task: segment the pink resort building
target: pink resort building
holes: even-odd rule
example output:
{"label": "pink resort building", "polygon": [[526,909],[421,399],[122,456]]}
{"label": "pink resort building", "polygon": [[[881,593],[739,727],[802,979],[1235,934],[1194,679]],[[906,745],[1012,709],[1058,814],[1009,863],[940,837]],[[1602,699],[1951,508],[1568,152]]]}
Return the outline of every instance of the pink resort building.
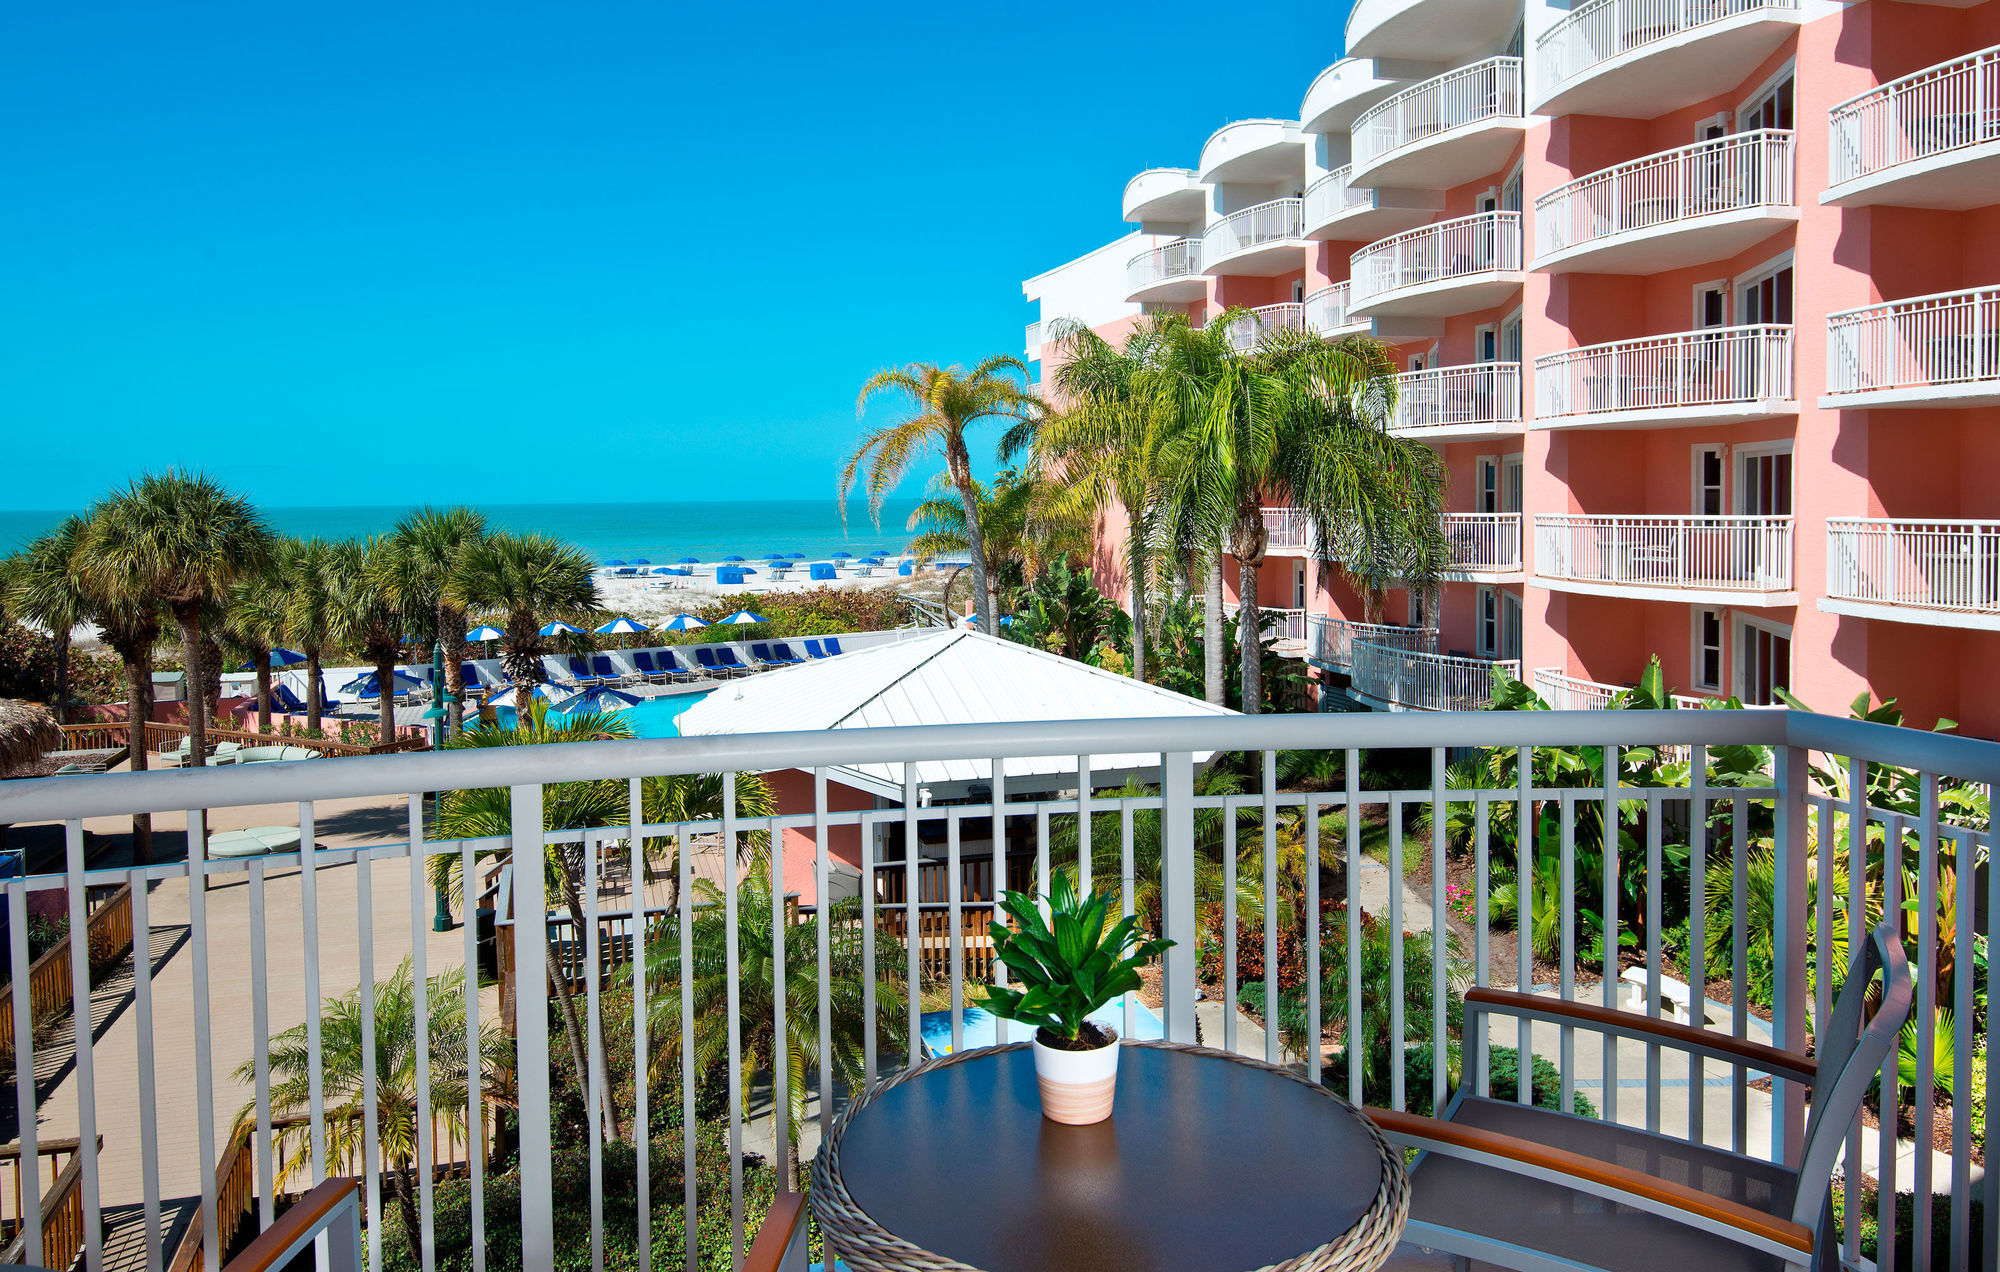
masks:
{"label": "pink resort building", "polygon": [[[2000,686],[1988,677],[2000,644],[2000,248],[2000,1],[1800,0],[1356,0],[1341,57],[1306,87],[1297,119],[1243,119],[1207,137],[1193,167],[1144,169],[1125,185],[1122,212],[1137,230],[1023,284],[1042,320],[1027,329],[1031,359],[1047,322],[1070,317],[1116,339],[1142,312],[1174,309],[1204,320],[1233,305],[1255,309],[1239,340],[1276,325],[1388,341],[1403,372],[1392,429],[1437,447],[1447,464],[1455,572],[1434,596],[1399,588],[1375,616],[1337,574],[1315,568],[1312,527],[1283,507],[1266,510],[1273,546],[1259,582],[1293,653],[1313,666],[1321,708],[1436,709],[1480,704],[1501,659],[1558,708],[1599,707],[1657,655],[1677,693],[1766,703],[1786,685],[1818,709],[1838,711],[1863,690],[1900,700],[1918,727],[1949,716],[1971,735],[2000,736]],[[1115,547],[1106,547],[1099,578],[1124,587]]]}

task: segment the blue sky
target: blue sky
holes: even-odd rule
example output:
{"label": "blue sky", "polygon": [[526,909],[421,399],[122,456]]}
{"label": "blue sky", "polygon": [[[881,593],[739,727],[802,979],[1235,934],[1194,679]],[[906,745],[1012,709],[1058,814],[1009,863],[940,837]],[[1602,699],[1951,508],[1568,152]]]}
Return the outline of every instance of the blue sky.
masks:
{"label": "blue sky", "polygon": [[[269,504],[819,497],[855,439],[854,392],[876,366],[912,360],[963,362],[1021,347],[1021,279],[1117,236],[1122,183],[1145,165],[1192,165],[1207,133],[1234,117],[1295,114],[1309,79],[1338,56],[1346,3],[1329,4],[1311,39],[1205,5],[668,5],[147,3],[17,7],[0,53],[0,162],[9,177],[0,228],[0,420],[12,461],[1,507],[72,507],[151,466],[203,467]],[[430,437],[447,439],[442,469],[422,458]]]}

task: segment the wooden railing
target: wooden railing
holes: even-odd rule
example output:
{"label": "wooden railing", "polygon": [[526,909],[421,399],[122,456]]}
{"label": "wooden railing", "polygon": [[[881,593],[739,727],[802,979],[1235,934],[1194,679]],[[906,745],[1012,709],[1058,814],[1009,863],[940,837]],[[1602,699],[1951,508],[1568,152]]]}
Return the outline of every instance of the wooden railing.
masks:
{"label": "wooden railing", "polygon": [[[42,1239],[41,1266],[61,1272],[77,1264],[85,1244],[85,1226],[81,1187],[81,1159],[76,1138],[44,1141],[37,1146],[37,1157],[50,1157],[56,1174],[49,1190],[42,1196],[39,1211]],[[0,1147],[0,1162],[11,1162],[13,1170],[13,1218],[0,1220],[0,1264],[22,1264],[27,1245],[23,1221],[28,1193],[24,1186],[24,1171],[34,1170],[39,1187],[39,1166],[21,1162],[19,1142]]]}
{"label": "wooden railing", "polygon": [[[31,964],[27,977],[32,1026],[37,1029],[47,1028],[70,1011],[72,999],[71,942],[66,936]],[[114,962],[131,948],[133,935],[130,884],[104,889],[103,899],[91,910],[87,925],[87,944],[94,971]],[[13,984],[0,987],[0,1062],[12,1068],[16,995]]]}
{"label": "wooden railing", "polygon": [[[235,742],[245,746],[288,746],[311,750],[328,757],[382,754],[430,749],[428,741],[420,737],[401,737],[385,743],[366,744],[289,734],[268,734],[210,726],[205,735],[210,742]],[[125,747],[129,738],[129,726],[121,721],[62,725],[67,749],[111,749]],[[145,726],[146,745],[150,753],[173,748],[187,737],[188,727],[181,723],[148,721]]]}

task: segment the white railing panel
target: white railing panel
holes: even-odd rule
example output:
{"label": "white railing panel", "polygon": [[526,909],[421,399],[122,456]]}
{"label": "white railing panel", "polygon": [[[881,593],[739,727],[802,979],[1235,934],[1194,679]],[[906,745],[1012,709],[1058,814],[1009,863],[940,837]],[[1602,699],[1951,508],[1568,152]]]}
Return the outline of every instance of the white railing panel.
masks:
{"label": "white railing panel", "polygon": [[1187,237],[1148,250],[1132,258],[1127,265],[1128,293],[1177,278],[1199,275],[1203,270],[1202,239]]}
{"label": "white railing panel", "polygon": [[1307,637],[1311,658],[1332,666],[1345,667],[1350,665],[1353,645],[1358,641],[1424,652],[1434,652],[1437,639],[1436,628],[1416,628],[1352,621],[1324,615],[1310,615],[1307,621]]}
{"label": "white railing panel", "polygon": [[2000,288],[1984,288],[1894,301],[1829,314],[1827,393],[1836,394],[1919,388],[2000,380]]}
{"label": "white railing panel", "polygon": [[1294,508],[1269,507],[1262,509],[1262,520],[1267,538],[1267,549],[1304,550],[1310,547],[1312,538],[1309,524],[1303,511]]}
{"label": "white railing panel", "polygon": [[1518,660],[1489,660],[1411,650],[1359,640],[1352,646],[1352,678],[1354,690],[1365,697],[1409,710],[1430,711],[1470,711],[1483,709],[1491,703],[1494,669],[1498,666],[1517,678],[1521,672]]}
{"label": "white railing panel", "polygon": [[1371,188],[1349,185],[1352,166],[1342,166],[1313,181],[1304,192],[1303,221],[1308,226],[1322,225],[1354,208],[1367,205],[1372,199]]}
{"label": "white railing panel", "polygon": [[1855,602],[1945,610],[1970,614],[2000,614],[2000,521],[1899,521],[1845,518],[1828,520],[1827,596]]}
{"label": "white railing panel", "polygon": [[1246,316],[1233,324],[1229,333],[1233,346],[1239,351],[1248,351],[1267,335],[1282,329],[1299,330],[1303,328],[1304,306],[1298,303],[1282,303],[1251,309]]}
{"label": "white railing panel", "polygon": [[1622,235],[1724,213],[1795,206],[1795,136],[1791,131],[1759,130],[1677,148],[1587,175],[1544,194],[1536,200],[1537,256]]}
{"label": "white railing panel", "polygon": [[1346,314],[1349,304],[1350,284],[1343,281],[1318,290],[1304,299],[1303,320],[1305,329],[1321,336],[1329,336],[1351,323]]}
{"label": "white railing panel", "polygon": [[1501,426],[1521,423],[1520,365],[1512,362],[1490,362],[1405,373],[1396,376],[1397,396],[1389,427],[1393,430],[1467,426]]}
{"label": "white railing panel", "polygon": [[1451,567],[1457,570],[1499,572],[1519,570],[1521,566],[1521,513],[1488,513],[1484,514],[1447,514],[1444,518],[1445,534],[1451,550]]}
{"label": "white railing panel", "polygon": [[1538,97],[1547,97],[1565,83],[1615,58],[1709,24],[1760,11],[1795,12],[1800,0],[1589,0],[1555,23],[1537,39]]}
{"label": "white railing panel", "polygon": [[1613,412],[1642,412],[1743,404],[1782,403],[1793,401],[1793,328],[1789,326],[1752,326],[1710,329],[1571,349],[1535,359],[1537,419],[1550,419]]}
{"label": "white railing panel", "polygon": [[1829,185],[1835,186],[1905,164],[2000,140],[2000,46],[1939,64],[1882,85],[1830,109]]}
{"label": "white railing panel", "polygon": [[1392,290],[1494,272],[1516,272],[1522,268],[1521,213],[1514,211],[1493,211],[1426,225],[1380,241],[1354,254],[1351,259],[1352,301],[1356,306]]}
{"label": "white railing panel", "polygon": [[1276,636],[1278,640],[1286,642],[1304,642],[1307,634],[1307,611],[1299,609],[1263,607],[1259,606],[1259,617],[1264,631]]}
{"label": "white railing panel", "polygon": [[1541,577],[1635,587],[1698,588],[1752,592],[1789,592],[1793,586],[1793,519],[1788,516],[1597,516],[1540,514],[1535,517],[1536,573]]}
{"label": "white railing panel", "polygon": [[[1630,686],[1612,685],[1570,675],[1557,668],[1535,668],[1533,674],[1535,691],[1554,710],[1606,710],[1615,699],[1629,690]],[[1676,694],[1671,696],[1677,707],[1683,709],[1701,709],[1711,700],[1693,695]]]}
{"label": "white railing panel", "polygon": [[1522,60],[1514,57],[1496,57],[1455,69],[1395,94],[1361,116],[1353,127],[1353,165],[1361,168],[1402,147],[1412,145],[1454,129],[1494,119],[1520,119],[1523,111]]}
{"label": "white railing panel", "polygon": [[1299,198],[1280,198],[1232,213],[1208,227],[1203,237],[1202,257],[1210,266],[1233,254],[1269,244],[1302,239],[1303,200]]}

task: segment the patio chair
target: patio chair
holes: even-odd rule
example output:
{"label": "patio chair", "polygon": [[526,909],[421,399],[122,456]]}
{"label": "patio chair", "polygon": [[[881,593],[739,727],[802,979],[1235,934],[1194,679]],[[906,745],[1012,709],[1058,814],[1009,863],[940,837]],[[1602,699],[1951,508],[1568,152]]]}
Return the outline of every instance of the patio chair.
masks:
{"label": "patio chair", "polygon": [[770,643],[757,643],[750,646],[750,655],[754,662],[760,666],[774,668],[788,665],[788,660],[774,654]]}
{"label": "patio chair", "polygon": [[799,1193],[780,1192],[774,1199],[745,1257],[743,1272],[805,1272],[809,1265],[807,1209],[805,1196]]}
{"label": "patio chair", "polygon": [[703,671],[718,678],[730,678],[739,674],[741,669],[733,669],[723,664],[716,653],[716,647],[701,646],[694,649],[695,660]]}
{"label": "patio chair", "polygon": [[786,642],[773,642],[771,647],[775,660],[785,665],[799,665],[809,661],[795,653]]}
{"label": "patio chair", "polygon": [[831,656],[824,649],[818,639],[808,638],[803,641],[803,646],[808,660],[822,660]]}
{"label": "patio chair", "polygon": [[662,650],[656,656],[656,665],[668,681],[685,682],[701,678],[701,672],[686,665],[672,651]]}
{"label": "patio chair", "polygon": [[754,667],[742,661],[733,646],[716,646],[716,658],[720,666],[740,674],[746,674],[764,668],[760,666]]}
{"label": "patio chair", "polygon": [[568,656],[566,670],[570,678],[580,687],[588,687],[601,683],[601,677],[593,672],[585,658],[581,656]]}
{"label": "patio chair", "polygon": [[823,639],[823,647],[829,656],[840,656],[843,652],[837,637],[828,636]]}
{"label": "patio chair", "polygon": [[601,654],[591,657],[592,674],[603,684],[612,685],[623,683],[626,678],[617,668],[608,655]]}
{"label": "patio chair", "polygon": [[665,683],[668,675],[656,665],[651,651],[637,651],[632,655],[633,663],[640,677],[651,683]]}
{"label": "patio chair", "polygon": [[486,692],[488,688],[483,681],[475,664],[471,662],[462,662],[460,668],[462,693],[466,695]]}
{"label": "patio chair", "polygon": [[308,704],[300,699],[289,687],[282,685],[275,685],[271,692],[271,701],[274,708],[288,714],[305,714],[308,710]]}
{"label": "patio chair", "polygon": [[[1423,1150],[1410,1168],[1412,1195],[1406,1240],[1456,1255],[1513,1268],[1716,1269],[1835,1267],[1840,1262],[1829,1188],[1832,1170],[1862,1101],[1909,1015],[1915,990],[1893,919],[1872,931],[1851,968],[1813,1059],[1697,1027],[1573,1001],[1481,988],[1465,996],[1465,1038],[1486,1038],[1488,1015],[1512,1016],[1643,1041],[1810,1085],[1810,1107],[1798,1169],[1609,1122],[1476,1096],[1468,1082],[1440,1119],[1376,1109],[1366,1110],[1391,1140]],[[1870,1016],[1867,998],[1879,975],[1881,995]]]}

